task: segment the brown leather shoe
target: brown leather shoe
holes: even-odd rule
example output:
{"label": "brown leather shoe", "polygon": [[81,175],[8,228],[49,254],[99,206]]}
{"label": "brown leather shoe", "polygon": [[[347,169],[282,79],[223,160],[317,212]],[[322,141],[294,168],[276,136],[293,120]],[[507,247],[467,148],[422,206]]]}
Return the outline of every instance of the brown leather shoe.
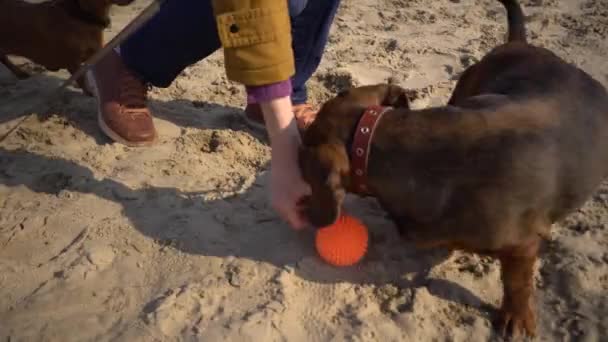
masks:
{"label": "brown leather shoe", "polygon": [[114,141],[129,146],[148,146],[157,141],[157,135],[151,114],[146,104],[147,86],[128,70],[117,53],[113,52],[98,62],[87,75],[89,83],[98,101],[98,123],[103,132]]}
{"label": "brown leather shoe", "polygon": [[305,103],[306,104],[294,105],[293,108],[294,116],[296,119],[298,127],[301,131],[303,131],[310,126],[315,119],[318,113],[318,111],[314,109],[312,105]]}
{"label": "brown leather shoe", "polygon": [[[299,105],[294,105],[293,108],[294,115],[297,122],[298,127],[300,131],[304,131],[314,120],[317,113],[310,104],[301,104]],[[248,104],[245,109],[245,118],[247,123],[251,126],[256,129],[265,130],[265,124],[261,108],[259,104]]]}

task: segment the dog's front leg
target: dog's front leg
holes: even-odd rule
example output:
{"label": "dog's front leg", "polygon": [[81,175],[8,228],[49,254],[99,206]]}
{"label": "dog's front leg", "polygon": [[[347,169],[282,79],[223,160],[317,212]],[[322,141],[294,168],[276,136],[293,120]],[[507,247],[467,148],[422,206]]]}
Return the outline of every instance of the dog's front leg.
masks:
{"label": "dog's front leg", "polygon": [[[93,93],[89,87],[89,86],[84,75],[76,80],[77,85],[78,85],[86,96],[94,96]],[[80,65],[74,65],[67,68],[71,75],[72,74],[73,74],[79,69]]]}
{"label": "dog's front leg", "polygon": [[533,303],[534,279],[534,267],[537,257],[540,241],[536,240],[523,246],[507,250],[498,255],[501,265],[501,273],[504,290],[503,302],[499,313],[498,322],[499,327],[503,335],[509,335],[513,336],[522,335],[534,337],[536,329],[536,320]]}
{"label": "dog's front leg", "polygon": [[0,63],[5,65],[18,79],[22,80],[27,78],[31,76],[26,72],[21,69],[9,60],[7,56],[5,55],[0,55]]}

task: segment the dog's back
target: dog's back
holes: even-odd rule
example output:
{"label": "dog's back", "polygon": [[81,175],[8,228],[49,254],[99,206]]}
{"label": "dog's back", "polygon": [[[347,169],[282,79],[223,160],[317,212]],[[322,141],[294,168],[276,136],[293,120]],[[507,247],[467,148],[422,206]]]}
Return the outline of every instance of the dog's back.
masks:
{"label": "dog's back", "polygon": [[[415,111],[405,110],[386,114],[376,129],[384,134],[377,134],[371,151],[369,175],[374,189],[379,189],[379,199],[401,226],[408,226],[407,222],[413,219],[424,227],[414,233],[421,240],[431,240],[437,236],[449,237],[474,249],[485,248],[493,249],[522,241],[528,237],[547,234],[551,223],[561,219],[586,201],[608,174],[608,95],[602,85],[574,65],[569,64],[548,50],[527,44],[522,36],[523,28],[510,28],[509,41],[493,50],[478,63],[467,69],[459,81],[448,106]],[[517,25],[524,16],[510,14],[509,25]],[[394,187],[395,179],[410,179],[406,186]],[[514,0],[504,0],[508,8],[519,8]],[[399,150],[399,159],[393,156]]]}
{"label": "dog's back", "polygon": [[[568,63],[547,49],[530,45],[526,42],[523,14],[516,0],[500,0],[507,10],[509,29],[509,37],[506,44],[496,47],[478,63],[465,71],[449,102],[450,105],[458,106],[469,101],[471,97],[486,94],[504,95],[512,102],[519,103],[530,117],[541,114],[535,110],[553,112],[556,126],[553,137],[560,165],[556,166],[559,171],[557,182],[560,194],[551,214],[553,220],[560,219],[569,211],[581,205],[608,174],[608,102],[608,94],[602,85],[576,66]],[[500,104],[492,110],[500,112]]]}

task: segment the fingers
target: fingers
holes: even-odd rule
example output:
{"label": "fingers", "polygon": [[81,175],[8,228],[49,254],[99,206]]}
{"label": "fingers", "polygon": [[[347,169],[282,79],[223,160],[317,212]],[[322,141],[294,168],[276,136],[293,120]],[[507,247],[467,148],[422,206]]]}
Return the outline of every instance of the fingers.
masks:
{"label": "fingers", "polygon": [[294,229],[298,229],[302,229],[310,225],[306,217],[306,210],[309,205],[311,190],[309,185],[301,181],[300,189],[294,197],[293,206],[293,211],[295,215],[298,218],[296,223],[298,228],[294,225]]}
{"label": "fingers", "polygon": [[293,188],[284,195],[286,196],[273,196],[272,203],[274,208],[285,221],[295,230],[301,230],[307,227],[309,224],[305,217],[306,217],[305,212],[307,205],[306,196],[308,196],[310,192],[310,188],[305,184]]}
{"label": "fingers", "polygon": [[297,230],[301,230],[305,228],[307,224],[306,223],[306,222],[297,210],[296,211],[294,207],[294,210],[290,210],[286,215],[287,219],[287,221],[291,226],[293,229]]}
{"label": "fingers", "polygon": [[301,230],[306,226],[306,222],[301,214],[301,208],[299,208],[295,205],[291,205],[285,201],[273,201],[273,206],[281,218],[287,222],[293,229],[297,230]]}
{"label": "fingers", "polygon": [[279,215],[295,230],[302,230],[309,224],[305,218],[304,212],[307,207],[297,204],[297,200],[292,201],[282,201],[278,203],[274,206]]}

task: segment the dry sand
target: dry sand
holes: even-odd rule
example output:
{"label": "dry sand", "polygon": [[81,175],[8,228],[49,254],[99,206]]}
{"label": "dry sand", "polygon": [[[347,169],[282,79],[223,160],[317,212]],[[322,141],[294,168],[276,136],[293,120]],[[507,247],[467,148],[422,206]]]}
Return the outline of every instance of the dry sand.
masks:
{"label": "dry sand", "polygon": [[[349,197],[347,207],[370,227],[372,242],[367,258],[357,267],[336,270],[322,263],[315,254],[310,233],[299,234],[290,230],[267,205],[265,189],[269,157],[267,141],[249,130],[239,116],[245,96],[241,87],[226,80],[219,52],[186,70],[169,89],[154,89],[150,97],[161,139],[158,147],[134,149],[111,143],[97,129],[94,101],[74,89],[67,92],[61,104],[30,118],[0,146],[0,341],[479,341],[496,339],[489,320],[502,296],[497,262],[460,253],[420,252],[400,240],[394,228],[373,200]],[[310,84],[311,99],[318,104],[345,86],[391,81],[419,92],[417,107],[445,103],[459,73],[505,39],[505,12],[495,0],[344,0],[334,25],[325,58]],[[604,187],[578,212],[554,227],[553,238],[539,264],[537,301],[540,341],[608,341],[608,186]],[[608,85],[608,0],[524,0],[531,42],[550,48]],[[24,65],[36,75],[19,83],[3,71],[0,77],[0,134],[15,123],[19,110],[66,77],[66,73],[48,73],[28,63]],[[115,9],[110,38],[150,0],[139,0],[133,7]]]}

